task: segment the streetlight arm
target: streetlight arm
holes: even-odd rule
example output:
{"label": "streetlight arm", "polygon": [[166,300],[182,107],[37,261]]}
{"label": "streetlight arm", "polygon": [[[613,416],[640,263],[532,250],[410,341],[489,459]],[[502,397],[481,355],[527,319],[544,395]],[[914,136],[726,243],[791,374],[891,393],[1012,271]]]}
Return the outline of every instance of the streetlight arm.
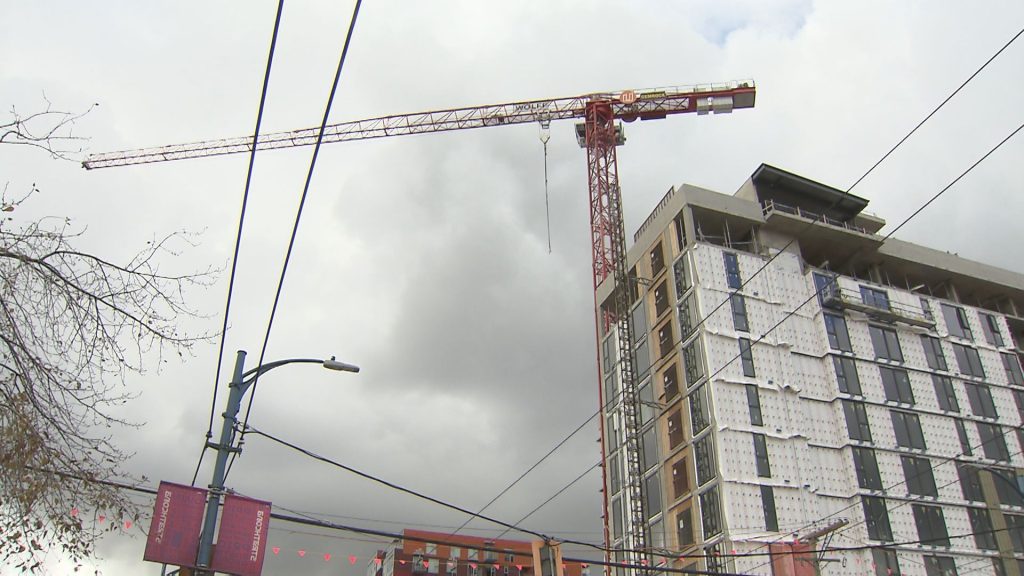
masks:
{"label": "streetlight arm", "polygon": [[292,363],[313,363],[322,364],[326,362],[321,359],[285,359],[271,362],[258,366],[243,373],[241,379],[243,382],[251,377],[254,378],[275,368]]}
{"label": "streetlight arm", "polygon": [[258,376],[277,367],[293,363],[317,363],[328,369],[352,372],[360,372],[357,366],[337,361],[332,356],[330,360],[312,359],[287,359],[270,362],[243,372],[244,361],[247,354],[243,351],[238,351],[233,375],[230,386],[227,408],[223,415],[223,422],[219,444],[207,444],[217,449],[217,457],[214,468],[214,472],[208,496],[204,522],[197,559],[197,563],[200,568],[209,568],[212,556],[214,532],[217,522],[221,494],[224,489],[224,481],[227,459],[230,452],[240,452],[240,448],[233,447],[233,434],[242,397]]}

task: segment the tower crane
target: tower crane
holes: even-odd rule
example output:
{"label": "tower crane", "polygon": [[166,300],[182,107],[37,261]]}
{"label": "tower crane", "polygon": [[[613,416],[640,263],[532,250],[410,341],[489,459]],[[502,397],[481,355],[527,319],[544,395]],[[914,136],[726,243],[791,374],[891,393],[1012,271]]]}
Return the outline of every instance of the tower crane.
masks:
{"label": "tower crane", "polygon": [[[603,398],[603,386],[598,385],[602,415],[616,413],[621,422],[625,469],[623,476],[628,514],[625,560],[634,565],[649,565],[649,546],[647,539],[640,425],[640,402],[632,354],[634,338],[629,320],[631,284],[637,281],[627,275],[625,233],[615,147],[626,142],[619,121],[661,119],[677,113],[728,113],[737,108],[752,108],[755,101],[755,86],[751,80],[731,83],[593,93],[581,96],[459,108],[389,116],[332,124],[325,127],[322,142],[337,142],[538,122],[545,129],[555,120],[577,119],[576,134],[579,145],[587,150],[595,317],[599,356],[601,336],[614,327],[618,348],[616,368],[621,384],[621,402]],[[251,152],[254,138],[247,136],[89,155],[82,167],[92,169]],[[276,149],[316,144],[319,127],[259,135],[257,149]],[[597,287],[611,275],[616,285],[610,309],[596,301]],[[610,544],[608,514],[610,494],[604,493],[604,531],[606,544]],[[604,423],[602,416],[602,455],[606,455]]]}

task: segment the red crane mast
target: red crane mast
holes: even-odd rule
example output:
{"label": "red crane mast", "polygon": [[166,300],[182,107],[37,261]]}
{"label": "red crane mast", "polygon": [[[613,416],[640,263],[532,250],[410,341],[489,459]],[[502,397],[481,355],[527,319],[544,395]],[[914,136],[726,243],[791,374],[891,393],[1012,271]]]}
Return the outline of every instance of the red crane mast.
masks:
{"label": "red crane mast", "polygon": [[[616,413],[622,422],[625,471],[623,475],[629,519],[626,560],[633,565],[651,565],[647,540],[643,472],[640,439],[640,401],[632,356],[634,337],[628,315],[634,278],[629,278],[626,269],[626,243],[615,147],[625,142],[619,121],[660,119],[672,114],[695,113],[728,113],[734,109],[754,107],[756,90],[752,80],[732,83],[594,93],[581,96],[460,108],[371,118],[328,125],[322,134],[324,143],[520,124],[536,122],[545,127],[553,120],[583,119],[576,127],[577,142],[587,149],[592,258],[595,299],[595,322],[599,357],[601,335],[614,326],[617,334],[617,371],[621,384],[621,399],[605,399],[599,378],[603,457],[608,453],[604,444],[605,413]],[[252,136],[230,138],[90,155],[82,164],[85,169],[93,169],[251,152]],[[260,135],[257,146],[260,150],[315,145],[318,127]],[[611,275],[617,287],[613,295],[613,308],[602,311],[596,299],[597,287]],[[604,530],[606,544],[610,544],[608,507],[611,494],[604,494]]]}

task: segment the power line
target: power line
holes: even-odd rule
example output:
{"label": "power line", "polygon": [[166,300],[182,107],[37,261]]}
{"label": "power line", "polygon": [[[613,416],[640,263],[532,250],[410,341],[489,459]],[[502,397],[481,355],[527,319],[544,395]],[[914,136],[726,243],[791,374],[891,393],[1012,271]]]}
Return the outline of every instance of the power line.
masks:
{"label": "power line", "polygon": [[[954,179],[950,184],[944,187],[921,207],[906,218],[892,231],[885,235],[882,240],[882,244],[889,239],[892,235],[920,213],[924,207],[928,205],[977,166],[983,160],[989,157],[992,153],[998,149],[1023,128],[1024,128],[1024,123],[1002,140],[982,156],[979,160],[975,162]],[[826,284],[801,304],[772,328],[773,329],[783,322],[790,316],[809,302],[829,284]],[[716,374],[741,356],[742,352],[728,361]],[[851,259],[861,253],[864,250],[860,247],[854,254]],[[817,521],[807,524],[811,527]],[[834,513],[823,518],[830,518]],[[761,340],[763,336],[756,341],[758,342]]]}
{"label": "power line", "polygon": [[[846,195],[870,174],[911,136],[944,106],[1008,47],[1024,33],[1023,28],[1008,41],[976,70],[911,130],[905,135],[850,186],[845,190]],[[710,312],[702,317],[694,326],[694,331],[728,302],[732,296],[737,295],[753,278],[757,276],[781,254],[817,224],[819,216],[808,223],[780,250],[773,255],[760,267],[744,281]],[[593,414],[515,481],[504,489],[480,510],[483,511],[495,502],[524,477],[584,427],[588,423],[617,401],[617,397],[606,402],[604,406]],[[844,199],[841,195],[828,207],[822,211],[821,217],[834,208]],[[465,527],[473,518],[469,518],[456,532]]]}
{"label": "power line", "polygon": [[590,417],[578,426],[537,461],[521,474],[474,514],[453,531],[449,536],[454,536],[471,522],[478,514],[483,512],[510,490],[534,470],[549,457],[579,432],[597,416],[601,412],[597,412]]}
{"label": "power line", "polygon": [[191,484],[195,485],[203,458],[208,447],[207,443],[212,437],[212,430],[216,407],[227,330],[240,246],[257,147],[269,84],[272,66],[283,9],[284,0],[279,0],[270,46],[252,142],[240,213],[235,245],[232,260],[231,270],[219,348],[217,366],[215,374],[206,440],[200,453]]}
{"label": "power line", "polygon": [[[396,540],[404,540],[441,545],[458,546],[465,549],[484,550],[492,550],[484,546],[476,546],[459,540],[447,540],[346,525],[323,520],[310,516],[303,518],[272,512],[271,518],[298,524],[351,532]],[[820,552],[851,551],[874,549],[886,549],[928,542],[925,540],[871,544],[853,547],[830,547],[797,551],[772,551],[760,553],[740,553],[660,555],[668,559],[681,560],[713,557],[722,558],[738,558],[758,556],[775,556],[802,555]],[[730,576],[729,573],[672,568],[665,566],[636,565],[565,557],[564,561],[634,569],[655,570],[660,572]],[[155,496],[159,491],[148,487],[114,481],[89,478],[69,473],[33,468],[35,470],[64,478],[90,483],[95,483]],[[1010,529],[1002,528],[965,533],[949,536],[950,540],[981,534],[996,533]],[[531,552],[507,551],[518,557],[530,557]],[[296,513],[297,512],[276,504],[273,507]]]}
{"label": "power line", "polygon": [[[321,146],[325,130],[347,56],[362,0],[356,0],[330,92],[326,104],[320,128],[318,132],[309,167],[296,213],[294,222],[282,268],[257,366],[262,366],[277,310],[279,304],[284,282],[293,250],[304,206],[308,193]],[[241,442],[244,437],[256,393],[260,374],[258,370],[254,378],[243,424]],[[225,480],[230,470],[230,465],[225,475]]]}
{"label": "power line", "polygon": [[[589,473],[601,465],[603,461],[599,461],[591,466],[540,504],[514,523],[514,525],[519,526],[531,516],[585,477]],[[504,535],[511,529],[507,529],[496,537],[500,538]]]}
{"label": "power line", "polygon": [[[465,514],[474,515],[472,511],[411,489],[407,488],[354,468],[327,457],[323,456],[253,427],[249,426],[245,429],[251,433],[260,436],[312,458],[357,475],[390,488]],[[475,514],[480,518],[507,528],[520,531],[545,540],[551,540],[548,536],[538,532],[520,528],[512,524],[481,514]]]}

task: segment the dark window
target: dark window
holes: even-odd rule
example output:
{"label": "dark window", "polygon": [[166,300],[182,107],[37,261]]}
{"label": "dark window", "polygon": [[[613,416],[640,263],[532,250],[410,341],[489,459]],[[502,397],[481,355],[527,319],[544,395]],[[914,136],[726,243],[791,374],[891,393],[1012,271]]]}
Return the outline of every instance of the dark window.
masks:
{"label": "dark window", "polygon": [[927,458],[908,456],[901,456],[901,460],[908,492],[915,495],[936,497],[938,496],[931,463]]}
{"label": "dark window", "polygon": [[1009,383],[1013,385],[1024,386],[1024,373],[1022,373],[1021,365],[1018,356],[1014,353],[1001,353],[1002,360],[1006,371]]}
{"label": "dark window", "polygon": [[844,400],[842,402],[849,435],[851,439],[863,441],[871,441],[871,436],[869,424],[864,403]]}
{"label": "dark window", "polygon": [[968,515],[974,537],[976,547],[980,549],[989,550],[995,550],[998,548],[989,513],[987,509],[975,508],[968,508]]}
{"label": "dark window", "polygon": [[677,307],[679,325],[680,329],[680,337],[681,341],[685,341],[695,329],[695,322],[699,320],[694,309],[694,305],[695,299],[692,295],[680,301]]}
{"label": "dark window", "polygon": [[1004,341],[1002,337],[997,318],[990,314],[980,312],[979,316],[986,342],[995,346],[1004,346]]}
{"label": "dark window", "polygon": [[973,453],[972,447],[967,434],[966,428],[963,421],[959,419],[955,419],[954,421],[960,444],[962,456],[963,455],[971,456]]}
{"label": "dark window", "polygon": [[846,322],[843,316],[824,312],[823,317],[829,342],[831,348],[852,353],[852,346],[850,340]]}
{"label": "dark window", "polygon": [[705,548],[705,559],[706,571],[712,574],[720,574],[726,571],[726,558],[722,558],[723,548],[721,543]]}
{"label": "dark window", "polygon": [[668,288],[667,281],[663,281],[655,288],[654,295],[654,301],[656,312],[656,317],[660,317],[665,312],[669,309],[670,303],[670,299],[668,293]]}
{"label": "dark window", "polygon": [[615,426],[613,416],[608,416],[607,421],[606,434],[609,440],[608,441],[609,451],[616,450],[619,446],[619,440],[617,428]]}
{"label": "dark window", "polygon": [[1000,503],[1010,506],[1024,506],[1024,497],[1019,490],[1020,483],[1024,478],[1018,477],[1014,470],[998,468],[989,466],[986,470],[994,476],[998,476],[1000,478],[992,478],[999,497]]}
{"label": "dark window", "polygon": [[888,296],[886,291],[865,286],[860,286],[860,290],[863,303],[872,307],[889,311],[890,307]]}
{"label": "dark window", "polygon": [[694,532],[693,527],[692,514],[689,507],[677,514],[677,533],[680,547],[685,547],[694,543]]}
{"label": "dark window", "polygon": [[663,248],[661,242],[659,242],[650,253],[650,263],[652,272],[651,273],[652,277],[657,275],[665,266]]}
{"label": "dark window", "polygon": [[639,398],[639,412],[641,427],[655,417],[655,403],[653,385],[649,380],[640,388],[638,396]]}
{"label": "dark window", "polygon": [[667,401],[671,400],[677,396],[679,392],[678,381],[677,366],[674,362],[662,373],[663,385],[665,400]]}
{"label": "dark window", "polygon": [[707,540],[721,532],[722,528],[720,507],[717,488],[713,488],[700,495],[699,499],[703,524],[704,539]]}
{"label": "dark window", "polygon": [[813,276],[816,294],[819,302],[822,306],[832,297],[838,294],[839,287],[834,276],[821,274],[816,272]]}
{"label": "dark window", "polygon": [[925,570],[926,576],[958,576],[955,564],[954,558],[950,557],[934,556],[924,556]]}
{"label": "dark window", "polygon": [[728,287],[734,289],[739,289],[742,284],[737,255],[734,253],[723,252]]}
{"label": "dark window", "polygon": [[753,438],[757,473],[758,477],[771,477],[771,473],[770,462],[766,442],[766,437],[762,434],[753,434]]}
{"label": "dark window", "polygon": [[1024,553],[1024,516],[1009,514],[1003,514],[1007,525],[1007,530],[1009,535],[1015,552],[1020,553]]}
{"label": "dark window", "polygon": [[979,422],[976,423],[983,452],[986,458],[1002,461],[1009,461],[1009,454],[1001,426]]}
{"label": "dark window", "polygon": [[980,384],[976,384],[968,382],[964,382],[964,386],[974,415],[987,418],[998,418],[991,392],[988,386]]}
{"label": "dark window", "polygon": [[611,519],[612,537],[616,538],[623,535],[623,505],[621,499],[616,498],[611,501]]}
{"label": "dark window", "polygon": [[870,325],[869,330],[876,358],[884,359],[893,361],[902,362],[903,357],[897,334],[894,330],[877,326]]}
{"label": "dark window", "polygon": [[682,427],[681,412],[677,409],[670,413],[667,419],[668,439],[670,449],[674,449],[684,441],[684,435]]}
{"label": "dark window", "polygon": [[703,485],[712,479],[716,476],[714,458],[711,443],[711,436],[709,435],[694,443],[693,447],[694,451],[694,456],[697,472],[697,479],[698,485]]}
{"label": "dark window", "polygon": [[1015,389],[1011,389],[1011,392],[1014,398],[1017,409],[1022,422],[1024,422],[1024,391]]}
{"label": "dark window", "polygon": [[642,464],[645,471],[655,466],[658,462],[658,451],[655,428],[652,426],[642,433]]}
{"label": "dark window", "polygon": [[640,298],[640,284],[636,266],[630,268],[627,274],[627,286],[630,297],[630,305],[635,304]]}
{"label": "dark window", "polygon": [[926,444],[918,415],[916,414],[898,411],[890,411],[890,413],[898,446],[908,448],[920,449],[922,450],[926,449]]}
{"label": "dark window", "polygon": [[959,412],[959,407],[952,381],[949,377],[932,374],[932,379],[938,403],[941,410],[952,412]]}
{"label": "dark window", "polygon": [[760,486],[762,504],[765,520],[765,529],[768,531],[779,531],[778,522],[775,504],[773,487],[769,486]]}
{"label": "dark window", "polygon": [[647,323],[645,306],[641,302],[641,304],[632,309],[630,317],[631,327],[633,337],[637,340],[646,336],[647,330]]}
{"label": "dark window", "polygon": [[616,452],[608,461],[609,479],[612,494],[617,493],[621,487],[620,478],[621,478],[620,471],[621,460],[620,453]]}
{"label": "dark window", "polygon": [[898,563],[897,555],[894,550],[881,548],[872,548],[872,557],[875,576],[901,576],[901,572]]}
{"label": "dark window", "polygon": [[930,301],[923,297],[921,297],[920,300],[921,307],[924,317],[933,322],[934,322],[934,314],[932,310]]}
{"label": "dark window", "polygon": [[843,356],[833,356],[833,360],[834,366],[837,376],[838,385],[840,392],[853,395],[862,395],[860,383],[854,359]]}
{"label": "dark window", "polygon": [[693,385],[704,376],[704,369],[699,337],[682,349],[686,376],[688,385]]}
{"label": "dark window", "polygon": [[677,499],[688,493],[690,489],[689,476],[689,470],[686,458],[682,458],[672,465],[673,496]]}
{"label": "dark window", "polygon": [[979,470],[970,464],[963,464],[957,463],[958,476],[961,486],[962,495],[965,500],[977,502],[984,502],[985,498],[980,479]]}
{"label": "dark window", "polygon": [[661,500],[660,477],[660,473],[655,473],[646,478],[645,503],[645,511],[648,520],[661,512]]}
{"label": "dark window", "polygon": [[674,226],[678,245],[680,251],[685,250],[686,244],[685,222],[682,213],[674,219]]}
{"label": "dark window", "polygon": [[607,336],[603,342],[602,347],[603,370],[606,374],[612,370],[617,360],[617,340],[611,336]]}
{"label": "dark window", "polygon": [[881,490],[883,489],[875,453],[873,450],[867,448],[854,446],[853,449],[853,457],[855,468],[858,478],[858,483],[861,488],[871,490]]}
{"label": "dark window", "polygon": [[883,498],[871,496],[861,496],[868,535],[870,539],[882,541],[892,541],[893,537],[886,506]]}
{"label": "dark window", "polygon": [[705,386],[702,385],[689,395],[690,405],[691,436],[695,435],[706,428],[710,424],[706,395]]}
{"label": "dark window", "polygon": [[674,262],[673,268],[676,292],[676,297],[681,298],[682,296],[691,286],[686,257],[684,256]]}
{"label": "dark window", "polygon": [[967,316],[963,308],[943,303],[941,307],[947,327],[951,335],[969,340],[973,340],[973,336]]}
{"label": "dark window", "polygon": [[740,355],[742,366],[743,374],[749,377],[753,377],[756,375],[755,371],[750,339],[740,337],[739,342]]}
{"label": "dark window", "polygon": [[917,527],[919,538],[922,544],[934,546],[950,546],[949,538],[941,507],[928,505],[914,504],[912,506],[913,513]]}
{"label": "dark window", "polygon": [[915,403],[909,376],[906,370],[900,369],[894,369],[883,366],[879,366],[883,386],[887,400],[911,405]]}
{"label": "dark window", "polygon": [[948,370],[948,366],[944,355],[940,339],[926,335],[921,335],[921,339],[928,365],[932,370]]}
{"label": "dark window", "polygon": [[730,302],[735,330],[739,331],[748,332],[749,328],[744,296],[740,294],[735,293],[730,295]]}
{"label": "dark window", "polygon": [[673,350],[675,344],[671,322],[667,322],[658,329],[659,350],[659,358],[669,355]]}
{"label": "dark window", "polygon": [[1003,559],[994,557],[991,558],[993,569],[995,576],[1007,576],[1007,569],[1003,561]]}
{"label": "dark window", "polygon": [[752,425],[762,426],[763,422],[759,395],[759,391],[756,385],[748,385],[745,386],[750,419]]}
{"label": "dark window", "polygon": [[977,349],[954,343],[953,347],[960,373],[980,378],[985,378],[985,374],[981,360]]}
{"label": "dark window", "polygon": [[649,340],[645,338],[636,346],[636,350],[633,355],[635,372],[637,379],[642,379],[649,373],[651,364],[650,353],[648,344]]}

